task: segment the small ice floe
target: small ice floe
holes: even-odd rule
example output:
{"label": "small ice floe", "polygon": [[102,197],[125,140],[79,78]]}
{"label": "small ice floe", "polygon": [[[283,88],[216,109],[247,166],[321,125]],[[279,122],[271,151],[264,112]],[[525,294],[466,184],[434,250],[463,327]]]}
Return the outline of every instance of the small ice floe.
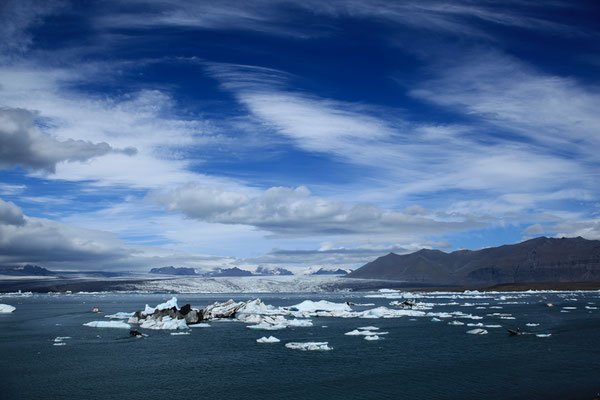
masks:
{"label": "small ice floe", "polygon": [[368,326],[364,327],[360,327],[356,329],[363,330],[370,330],[368,331],[378,330],[381,328],[377,327],[371,326]]}
{"label": "small ice floe", "polygon": [[508,320],[512,320],[516,319],[515,317],[511,316],[501,316],[500,319]]}
{"label": "small ice floe", "polygon": [[500,325],[484,325],[485,328],[502,328],[502,326]]}
{"label": "small ice floe", "polygon": [[71,339],[71,337],[64,336],[66,337],[56,337],[53,341],[57,343],[62,342],[66,340]]}
{"label": "small ice floe", "polygon": [[328,346],[328,342],[291,342],[284,344],[286,348],[299,350],[306,351],[326,351],[333,350],[333,348]]}
{"label": "small ice floe", "polygon": [[0,304],[0,313],[11,313],[15,311],[16,309],[15,307],[7,304]]}
{"label": "small ice floe", "polygon": [[453,325],[457,326],[464,325],[464,323],[460,321],[454,320],[450,322],[448,322],[448,325]]}
{"label": "small ice floe", "polygon": [[552,335],[550,334],[536,334],[536,336],[542,338],[546,337],[550,337]]}
{"label": "small ice floe", "polygon": [[468,323],[467,326],[470,327],[482,327],[485,325],[482,323]]}
{"label": "small ice floe", "polygon": [[103,316],[106,318],[115,319],[126,319],[132,317],[133,317],[134,313],[133,312],[129,313],[125,312],[117,312],[117,313]]}
{"label": "small ice floe", "polygon": [[478,306],[480,307],[476,307],[475,309],[482,310],[482,309],[486,309],[486,307],[482,306]]}
{"label": "small ice floe", "polygon": [[441,320],[441,319],[434,317],[431,319],[431,322],[440,322]]}
{"label": "small ice floe", "polygon": [[211,325],[207,323],[199,323],[195,324],[191,324],[187,326],[190,328],[203,328],[210,327]]}
{"label": "small ice floe", "polygon": [[378,332],[380,331],[375,332],[368,330],[357,330],[359,329],[348,332],[347,332],[343,335],[352,336],[362,336],[360,335],[366,336],[381,335],[385,335],[389,333],[390,332]]}
{"label": "small ice floe", "polygon": [[488,334],[488,331],[484,329],[478,328],[477,329],[473,329],[466,332],[468,334],[481,335]]}
{"label": "small ice floe", "polygon": [[277,343],[281,341],[277,338],[273,336],[266,337],[264,336],[256,340],[256,342],[259,343]]}
{"label": "small ice floe", "polygon": [[598,308],[599,307],[591,306],[585,306],[586,309],[591,310],[597,310]]}
{"label": "small ice floe", "polygon": [[320,312],[318,311],[330,312],[340,314],[338,313],[350,312],[352,311],[351,307],[346,303],[335,303],[323,300],[316,302],[310,300],[306,300],[301,303],[288,307],[289,311],[295,311],[309,313]]}
{"label": "small ice floe", "polygon": [[568,313],[571,311],[567,310],[560,310],[561,313]]}
{"label": "small ice floe", "polygon": [[186,335],[190,335],[190,333],[186,331],[182,332],[173,332],[169,334],[175,336]]}
{"label": "small ice floe", "polygon": [[377,335],[369,335],[364,337],[364,340],[371,341],[375,341],[383,339],[381,338]]}
{"label": "small ice floe", "polygon": [[491,306],[488,308],[493,309],[503,309],[503,307],[501,306]]}
{"label": "small ice floe", "polygon": [[526,326],[531,327],[535,327],[541,325],[538,323],[527,323]]}
{"label": "small ice floe", "polygon": [[97,328],[110,328],[127,329],[131,329],[131,325],[121,321],[92,321],[87,323],[83,324],[85,326]]}
{"label": "small ice floe", "polygon": [[565,306],[566,307],[562,307],[563,309],[568,310],[575,310],[578,308],[576,307],[571,307],[573,306],[569,307]]}
{"label": "small ice floe", "polygon": [[53,343],[53,346],[64,346],[67,344],[64,342],[56,342],[58,343]]}

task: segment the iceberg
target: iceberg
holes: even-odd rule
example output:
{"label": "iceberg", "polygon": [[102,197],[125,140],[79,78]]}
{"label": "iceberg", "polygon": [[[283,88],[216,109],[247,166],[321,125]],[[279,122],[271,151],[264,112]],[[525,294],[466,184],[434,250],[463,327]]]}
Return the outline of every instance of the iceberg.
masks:
{"label": "iceberg", "polygon": [[176,297],[172,297],[171,299],[165,302],[160,304],[153,308],[151,307],[146,304],[145,309],[142,313],[144,315],[148,315],[152,314],[156,311],[159,310],[163,310],[170,309],[174,307],[177,309],[179,308],[177,304],[177,299]]}
{"label": "iceberg", "polygon": [[117,312],[117,313],[109,315],[106,315],[103,317],[107,318],[114,319],[124,319],[128,318],[133,317],[135,313],[131,312],[132,313],[124,312]]}
{"label": "iceberg", "polygon": [[328,346],[328,342],[290,342],[285,344],[285,348],[294,349],[305,351],[329,351],[334,349]]}
{"label": "iceberg", "polygon": [[148,319],[144,320],[140,326],[142,328],[156,330],[167,330],[188,329],[185,319],[174,319],[168,316],[166,316],[161,319]]}
{"label": "iceberg", "polygon": [[56,337],[54,340],[54,342],[63,342],[65,340],[71,339],[71,337]]}
{"label": "iceberg", "polygon": [[83,324],[85,326],[97,328],[110,328],[127,329],[131,329],[131,325],[127,323],[120,321],[93,321]]}
{"label": "iceberg", "polygon": [[552,335],[550,334],[536,334],[536,336],[542,338],[546,337],[550,337]]}
{"label": "iceberg", "polygon": [[488,334],[488,331],[484,329],[478,328],[477,329],[473,329],[466,332],[467,334],[471,334],[480,335]]}
{"label": "iceberg", "polygon": [[464,323],[460,321],[454,320],[450,322],[448,322],[448,325],[464,325]]}
{"label": "iceberg", "polygon": [[170,333],[170,335],[175,336],[186,335],[190,335],[190,333],[186,331],[187,332],[174,332]]}
{"label": "iceberg", "polygon": [[382,339],[377,335],[371,335],[370,336],[366,336],[365,335],[364,340],[370,341],[374,341]]}
{"label": "iceberg", "polygon": [[17,309],[13,306],[6,304],[0,304],[0,313],[11,313]]}
{"label": "iceberg", "polygon": [[64,346],[67,344],[64,342],[56,342],[58,343],[53,343],[53,346]]}
{"label": "iceberg", "polygon": [[362,330],[367,330],[371,331],[374,330],[378,330],[381,328],[372,326],[368,326],[366,327],[360,327],[357,329]]}
{"label": "iceberg", "polygon": [[335,303],[323,300],[316,302],[310,300],[306,300],[301,303],[288,307],[289,311],[296,311],[308,313],[313,313],[321,311],[329,312],[339,314],[353,311],[347,303]]}
{"label": "iceberg", "polygon": [[277,338],[273,336],[269,336],[268,338],[263,336],[255,341],[258,343],[277,343],[281,341]]}
{"label": "iceberg", "polygon": [[539,326],[539,323],[527,323],[526,326],[530,327],[534,327]]}
{"label": "iceberg", "polygon": [[352,336],[358,336],[362,335],[366,336],[381,335],[385,335],[389,333],[390,332],[375,332],[368,330],[352,330],[354,331],[347,332],[343,335]]}
{"label": "iceberg", "polygon": [[210,327],[211,325],[207,323],[196,323],[198,324],[194,324],[187,326],[190,328],[203,328]]}

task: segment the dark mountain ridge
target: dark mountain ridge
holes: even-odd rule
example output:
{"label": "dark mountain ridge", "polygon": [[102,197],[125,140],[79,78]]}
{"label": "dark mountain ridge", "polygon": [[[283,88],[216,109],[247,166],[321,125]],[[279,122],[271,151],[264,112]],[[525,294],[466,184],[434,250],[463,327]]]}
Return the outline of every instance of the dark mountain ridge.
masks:
{"label": "dark mountain ridge", "polygon": [[483,249],[474,251],[464,250],[447,253],[437,250],[424,249],[411,254],[399,255],[392,253],[377,259],[352,272],[348,277],[353,278],[399,280],[408,282],[447,285],[489,285],[525,282],[585,282],[600,281],[600,241],[578,238],[554,238],[540,237],[515,244]]}

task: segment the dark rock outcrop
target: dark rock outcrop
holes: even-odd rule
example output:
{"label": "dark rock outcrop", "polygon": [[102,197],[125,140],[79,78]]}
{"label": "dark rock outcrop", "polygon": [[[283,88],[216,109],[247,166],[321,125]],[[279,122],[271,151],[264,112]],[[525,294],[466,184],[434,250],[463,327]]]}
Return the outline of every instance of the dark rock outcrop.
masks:
{"label": "dark rock outcrop", "polygon": [[525,282],[585,282],[600,281],[600,241],[577,238],[565,238],[557,239],[540,237],[512,245],[507,245],[474,251],[464,250],[447,253],[437,250],[421,250],[412,254],[402,255],[391,253],[365,265],[349,274],[348,278],[383,279],[435,285],[489,285]]}

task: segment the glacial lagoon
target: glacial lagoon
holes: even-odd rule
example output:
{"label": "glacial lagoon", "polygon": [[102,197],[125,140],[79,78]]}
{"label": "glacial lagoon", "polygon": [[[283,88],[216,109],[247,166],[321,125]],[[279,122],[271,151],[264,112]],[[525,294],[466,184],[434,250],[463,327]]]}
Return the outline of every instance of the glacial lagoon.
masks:
{"label": "glacial lagoon", "polygon": [[[191,329],[163,330],[144,329],[135,324],[147,337],[130,337],[128,329],[94,327],[83,325],[95,321],[127,323],[127,319],[104,318],[120,312],[129,313],[168,301],[173,294],[20,294],[0,295],[0,303],[17,307],[14,312],[0,314],[0,391],[3,399],[283,399],[592,399],[600,390],[600,292],[460,293],[409,293],[381,291],[364,293],[274,294],[176,294],[179,307],[187,303],[201,309],[215,302],[246,301],[259,298],[273,310],[298,310],[292,307],[307,300],[332,302],[341,305],[332,311],[282,312],[280,319],[310,321],[272,330],[248,329],[266,316],[250,319],[246,323],[228,319],[212,321]],[[418,305],[414,310],[400,310],[397,305],[408,299],[414,299]],[[510,336],[506,330],[521,328],[522,335]],[[101,312],[90,311],[97,306]]]}

